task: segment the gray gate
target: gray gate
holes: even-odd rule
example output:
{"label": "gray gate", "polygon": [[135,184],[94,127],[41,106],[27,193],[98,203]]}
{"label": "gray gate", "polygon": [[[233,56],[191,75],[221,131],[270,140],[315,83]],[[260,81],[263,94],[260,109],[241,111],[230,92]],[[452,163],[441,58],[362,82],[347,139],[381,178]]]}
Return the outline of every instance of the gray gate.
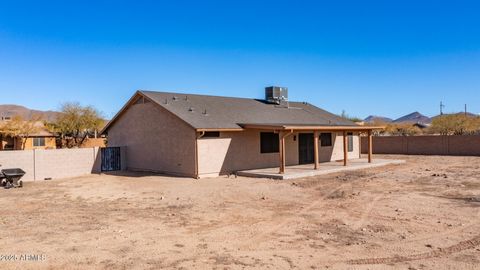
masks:
{"label": "gray gate", "polygon": [[101,148],[101,171],[117,171],[121,170],[121,154],[120,147],[107,147],[105,148]]}

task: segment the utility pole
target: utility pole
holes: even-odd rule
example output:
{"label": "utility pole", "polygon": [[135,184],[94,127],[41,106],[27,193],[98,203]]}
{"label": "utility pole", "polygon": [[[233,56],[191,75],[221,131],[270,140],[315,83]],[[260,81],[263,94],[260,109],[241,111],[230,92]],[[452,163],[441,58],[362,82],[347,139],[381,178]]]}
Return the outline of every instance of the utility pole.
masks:
{"label": "utility pole", "polygon": [[443,109],[445,106],[441,100],[440,105],[440,115],[443,115]]}
{"label": "utility pole", "polygon": [[465,109],[464,107],[465,115],[466,117],[467,115],[467,104],[465,104]]}

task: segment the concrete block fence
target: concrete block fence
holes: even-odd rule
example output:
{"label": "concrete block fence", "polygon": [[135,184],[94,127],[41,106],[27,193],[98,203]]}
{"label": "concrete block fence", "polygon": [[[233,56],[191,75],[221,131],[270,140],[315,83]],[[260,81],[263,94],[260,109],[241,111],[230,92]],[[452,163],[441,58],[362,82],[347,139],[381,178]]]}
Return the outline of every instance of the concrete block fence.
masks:
{"label": "concrete block fence", "polygon": [[[418,155],[444,155],[467,156],[480,156],[480,135],[459,135],[445,136],[426,135],[422,136],[373,136],[373,154],[395,154]],[[362,153],[367,153],[368,149],[368,138],[362,136],[361,145]]]}
{"label": "concrete block fence", "polygon": [[22,168],[27,173],[21,180],[28,181],[34,181],[43,180],[47,178],[53,178],[51,179],[73,177],[85,175],[93,173],[101,173],[101,167],[100,148],[96,147],[90,148],[68,149],[34,150],[0,151],[0,169],[13,168]]}

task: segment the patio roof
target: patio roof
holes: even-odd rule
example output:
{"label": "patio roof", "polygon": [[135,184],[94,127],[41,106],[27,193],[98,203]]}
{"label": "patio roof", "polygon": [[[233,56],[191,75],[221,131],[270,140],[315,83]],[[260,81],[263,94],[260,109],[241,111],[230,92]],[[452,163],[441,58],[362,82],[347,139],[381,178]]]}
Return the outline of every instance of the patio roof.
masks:
{"label": "patio roof", "polygon": [[382,126],[350,126],[334,125],[336,126],[331,125],[305,124],[300,125],[296,124],[240,124],[243,128],[248,129],[260,129],[273,130],[296,131],[363,131],[380,130],[386,128]]}

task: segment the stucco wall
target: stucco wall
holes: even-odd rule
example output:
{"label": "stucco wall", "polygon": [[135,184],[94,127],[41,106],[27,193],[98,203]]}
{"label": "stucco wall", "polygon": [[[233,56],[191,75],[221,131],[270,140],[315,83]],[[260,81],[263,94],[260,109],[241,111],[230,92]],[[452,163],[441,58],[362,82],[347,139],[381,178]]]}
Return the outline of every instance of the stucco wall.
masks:
{"label": "stucco wall", "polygon": [[[260,153],[260,132],[265,132],[260,130],[247,130],[235,132],[220,132],[220,138],[204,138],[198,139],[199,169],[200,176],[212,176],[224,173],[228,173],[240,170],[273,167],[279,166],[279,153],[273,153],[264,154]],[[339,159],[343,159],[343,147],[342,134],[332,133],[332,147],[321,147],[319,143],[319,156],[320,162],[326,162]],[[299,163],[298,141],[298,133],[294,133],[286,138],[285,146],[286,152],[286,165],[295,165]],[[349,159],[359,158],[359,138],[356,133],[353,139],[353,151],[348,154]]]}
{"label": "stucco wall", "polygon": [[[12,145],[13,147],[14,148],[8,150],[21,150],[42,149],[56,149],[56,138],[54,137],[44,137],[45,139],[45,146],[40,146],[34,147],[33,144],[33,138],[14,138],[3,136],[1,136],[0,141],[0,150],[4,149],[6,145]],[[26,148],[22,149],[22,145],[25,140],[25,147]]]}
{"label": "stucco wall", "polygon": [[[220,173],[227,173],[239,170],[261,168],[277,166],[279,162],[279,153],[260,153],[260,131],[254,130],[244,130],[246,131],[226,132],[220,132],[220,138],[198,138],[199,172],[200,176],[205,175],[214,175]],[[287,164],[294,164],[298,163],[298,154],[293,155],[293,152],[298,153],[295,146],[296,142],[293,141],[293,136],[286,137],[286,150],[287,154],[286,161]]]}
{"label": "stucco wall", "polygon": [[[25,139],[21,138],[17,138],[16,141],[15,146],[15,150],[23,150],[40,149],[56,149],[56,138],[54,137],[44,137],[45,139],[45,146],[33,146],[33,138],[27,138]],[[25,144],[24,149],[22,149],[22,144],[25,140]]]}
{"label": "stucco wall", "polygon": [[[335,138],[331,138],[335,140],[330,160],[326,160],[328,161],[343,160],[344,156],[343,147],[343,134],[344,133],[340,132],[338,133],[334,133],[331,135],[335,134]],[[360,145],[358,133],[353,133],[353,150],[352,152],[348,152],[348,159],[358,159],[360,154],[359,155],[360,148],[359,150]]]}
{"label": "stucco wall", "polygon": [[144,104],[137,104],[133,105],[124,112],[110,128],[108,132],[108,146],[122,146],[126,147],[126,161],[128,170],[149,171],[189,176],[195,176],[195,141],[196,135],[194,129],[167,111],[152,103],[149,102]]}
{"label": "stucco wall", "polygon": [[103,148],[101,147],[106,147],[106,139],[104,138],[87,138],[82,144],[80,147],[83,148],[98,147]]}

